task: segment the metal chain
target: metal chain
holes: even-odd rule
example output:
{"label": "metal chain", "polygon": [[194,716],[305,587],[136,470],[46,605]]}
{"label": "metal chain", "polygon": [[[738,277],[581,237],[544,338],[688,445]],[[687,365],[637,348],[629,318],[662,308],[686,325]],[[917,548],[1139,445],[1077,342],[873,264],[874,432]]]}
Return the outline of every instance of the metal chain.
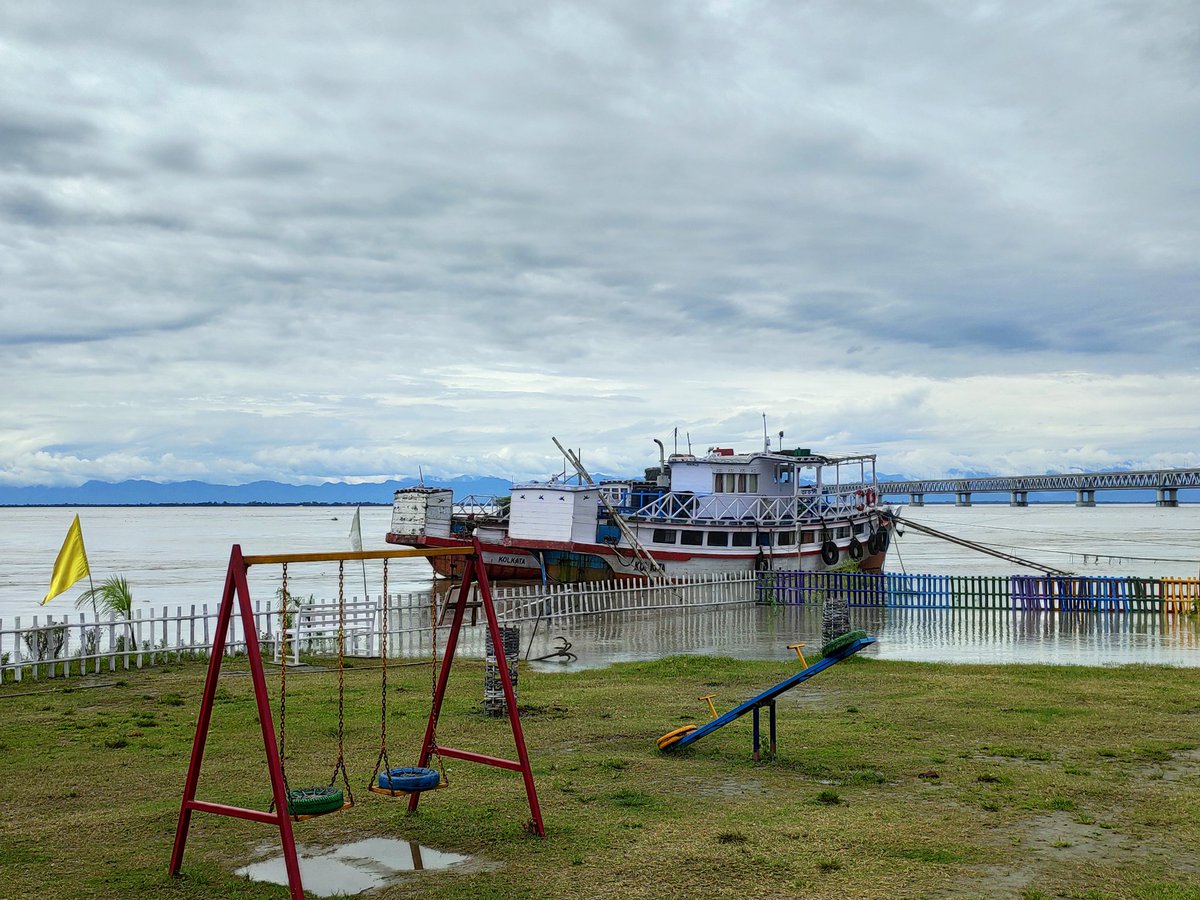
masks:
{"label": "metal chain", "polygon": [[339,608],[338,639],[338,757],[329,783],[332,787],[340,770],[346,790],[346,800],[348,805],[354,805],[354,800],[345,763],[344,750],[344,658],[345,640],[344,635],[345,613],[344,578],[344,560],[339,560],[338,581],[338,602]]}
{"label": "metal chain", "polygon": [[380,751],[370,784],[373,788],[381,771],[390,772],[391,768],[388,757],[386,739],[387,707],[388,677],[389,623],[390,606],[388,582],[388,561],[385,557],[383,561],[383,593],[381,635],[382,642],[381,651],[381,708],[380,731]]}
{"label": "metal chain", "polygon": [[[278,753],[286,797],[289,791],[284,760],[286,739],[286,675],[288,646],[287,609],[288,601],[287,578],[287,563],[282,563],[282,575],[280,621],[280,683]],[[274,811],[275,802],[273,797],[268,811]]]}

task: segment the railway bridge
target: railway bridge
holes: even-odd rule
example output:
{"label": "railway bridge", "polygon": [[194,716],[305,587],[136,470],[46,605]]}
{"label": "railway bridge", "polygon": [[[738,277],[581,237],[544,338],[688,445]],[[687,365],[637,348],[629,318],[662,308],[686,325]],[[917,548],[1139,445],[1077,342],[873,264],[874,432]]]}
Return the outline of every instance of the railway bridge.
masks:
{"label": "railway bridge", "polygon": [[1200,489],[1200,468],[1176,469],[961,478],[879,482],[875,488],[884,496],[908,494],[910,506],[923,506],[925,494],[954,494],[956,506],[969,506],[974,493],[1009,493],[1010,506],[1026,507],[1031,492],[1075,491],[1075,506],[1094,507],[1096,492],[1104,490],[1155,490],[1158,507],[1175,507],[1179,506],[1178,493],[1181,489],[1193,488]]}

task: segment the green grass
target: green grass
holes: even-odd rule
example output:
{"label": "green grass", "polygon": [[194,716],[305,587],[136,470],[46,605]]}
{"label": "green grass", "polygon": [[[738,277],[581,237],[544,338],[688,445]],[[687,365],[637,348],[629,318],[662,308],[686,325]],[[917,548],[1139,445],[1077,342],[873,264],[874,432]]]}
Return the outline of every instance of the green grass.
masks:
{"label": "green grass", "polygon": [[[658,753],[653,739],[683,722],[707,720],[704,693],[725,710],[795,671],[794,664],[675,657],[572,674],[522,671],[519,684],[524,726],[547,830],[544,842],[522,831],[529,815],[519,774],[446,759],[450,787],[424,796],[416,813],[365,789],[379,751],[379,672],[362,663],[346,672],[346,759],[357,804],[352,810],[297,824],[298,841],[317,850],[371,837],[397,838],[475,857],[479,864],[460,871],[413,873],[374,897],[945,896],[1167,898],[1200,896],[1200,878],[1191,859],[1200,840],[1200,682],[1193,671],[1141,666],[1115,669],[925,665],[854,659],[797,688],[809,701],[778,700],[778,755],[751,763],[749,716],[674,754]],[[166,875],[205,671],[202,664],[184,664],[122,676],[0,686],[0,779],[6,802],[0,813],[0,897],[281,898],[284,888],[238,879],[235,869],[278,853],[278,834],[269,826],[196,812],[180,879]],[[220,680],[199,790],[200,799],[264,809],[270,796],[256,706],[244,663],[228,662]],[[327,784],[336,756],[337,674],[296,674],[288,677],[287,770],[292,788]],[[437,733],[443,744],[514,759],[510,728],[481,714],[482,672],[478,663],[459,662]],[[388,751],[392,765],[414,764],[429,704],[430,671],[421,666],[390,669]]]}

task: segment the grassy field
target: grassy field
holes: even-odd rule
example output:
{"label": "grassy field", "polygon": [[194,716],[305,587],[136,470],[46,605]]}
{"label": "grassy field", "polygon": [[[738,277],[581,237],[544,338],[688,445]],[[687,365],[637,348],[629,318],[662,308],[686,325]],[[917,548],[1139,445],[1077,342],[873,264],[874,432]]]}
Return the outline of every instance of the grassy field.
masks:
{"label": "grassy field", "polygon": [[[1163,668],[972,667],[850,659],[780,698],[778,756],[751,763],[749,716],[673,756],[656,752],[653,738],[673,727],[707,717],[699,695],[713,693],[722,711],[795,671],[795,664],[677,657],[571,674],[522,671],[518,690],[548,835],[544,841],[522,833],[529,814],[518,774],[449,761],[450,788],[425,796],[416,815],[365,789],[379,750],[379,670],[364,665],[346,672],[347,760],[358,804],[351,810],[296,825],[298,842],[312,850],[372,837],[399,838],[474,857],[460,870],[412,873],[374,895],[382,897],[796,897],[1200,897],[1200,688],[1195,671]],[[236,868],[278,854],[277,833],[268,826],[196,813],[180,879],[166,874],[204,673],[202,663],[187,663],[114,677],[5,685],[0,692],[0,898],[127,897],[284,897],[284,888],[238,878]],[[270,796],[250,680],[238,665],[228,663],[221,679],[199,798],[264,809]],[[287,767],[292,787],[327,783],[336,755],[336,673],[289,674]],[[481,715],[482,671],[478,663],[459,662],[439,733],[444,744],[512,757],[508,724]],[[427,666],[391,669],[389,753],[393,765],[413,764],[428,707],[431,674]]]}

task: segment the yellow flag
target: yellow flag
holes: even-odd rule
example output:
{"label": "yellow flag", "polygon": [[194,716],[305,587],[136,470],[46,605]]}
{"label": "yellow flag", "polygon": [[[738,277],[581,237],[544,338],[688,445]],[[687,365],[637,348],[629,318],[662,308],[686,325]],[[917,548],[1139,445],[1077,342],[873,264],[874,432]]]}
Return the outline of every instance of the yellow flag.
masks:
{"label": "yellow flag", "polygon": [[80,520],[77,513],[67,534],[54,566],[49,591],[41,602],[44,605],[80,580],[89,576],[90,572],[83,541]]}

